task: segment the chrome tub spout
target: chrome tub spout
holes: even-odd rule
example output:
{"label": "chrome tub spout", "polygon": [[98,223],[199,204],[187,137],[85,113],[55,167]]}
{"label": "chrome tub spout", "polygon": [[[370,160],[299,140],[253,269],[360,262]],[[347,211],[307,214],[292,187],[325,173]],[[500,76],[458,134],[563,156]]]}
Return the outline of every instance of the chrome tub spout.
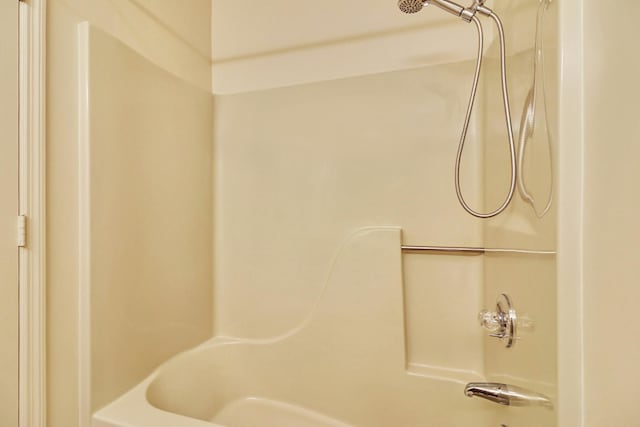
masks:
{"label": "chrome tub spout", "polygon": [[479,397],[501,405],[510,406],[542,406],[552,410],[553,406],[549,398],[541,394],[516,386],[499,383],[468,383],[464,391],[466,396],[471,397]]}

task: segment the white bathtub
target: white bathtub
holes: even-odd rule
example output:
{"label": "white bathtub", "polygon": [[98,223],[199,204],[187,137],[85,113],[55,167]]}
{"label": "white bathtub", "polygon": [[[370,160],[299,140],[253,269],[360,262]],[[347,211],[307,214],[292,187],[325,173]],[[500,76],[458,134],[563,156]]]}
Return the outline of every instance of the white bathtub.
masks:
{"label": "white bathtub", "polygon": [[400,228],[362,229],[347,239],[336,257],[325,287],[314,310],[299,326],[285,335],[265,340],[249,340],[216,338],[167,362],[148,378],[120,398],[93,415],[93,427],[253,427],[264,426],[287,427],[326,427],[365,426],[396,427],[489,425],[494,407],[489,403],[464,397],[463,390],[466,381],[482,381],[481,376],[472,372],[433,368],[419,370],[406,362]]}

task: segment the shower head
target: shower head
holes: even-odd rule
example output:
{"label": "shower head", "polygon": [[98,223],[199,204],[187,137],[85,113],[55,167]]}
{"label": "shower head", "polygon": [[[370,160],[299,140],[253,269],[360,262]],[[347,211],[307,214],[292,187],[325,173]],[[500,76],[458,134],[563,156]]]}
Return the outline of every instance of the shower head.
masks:
{"label": "shower head", "polygon": [[412,14],[421,11],[424,6],[423,0],[398,0],[398,6],[401,11],[408,14]]}
{"label": "shower head", "polygon": [[[398,7],[402,12],[410,14],[416,13],[422,10],[425,5],[433,4],[446,11],[464,19],[469,22],[475,13],[475,10],[465,8],[458,4],[450,0],[398,0]],[[476,0],[477,3],[482,4],[484,0]]]}

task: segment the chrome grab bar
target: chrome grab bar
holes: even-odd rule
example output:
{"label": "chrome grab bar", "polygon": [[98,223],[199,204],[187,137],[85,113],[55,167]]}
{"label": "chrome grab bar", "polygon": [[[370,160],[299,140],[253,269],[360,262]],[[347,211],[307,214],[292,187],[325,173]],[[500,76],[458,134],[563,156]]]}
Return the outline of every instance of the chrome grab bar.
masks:
{"label": "chrome grab bar", "polygon": [[553,410],[553,406],[549,398],[541,394],[519,387],[511,385],[499,383],[469,383],[465,388],[464,392],[467,397],[479,397],[501,405],[510,406],[541,406]]}
{"label": "chrome grab bar", "polygon": [[438,253],[451,254],[482,255],[486,253],[486,249],[479,247],[460,247],[438,246],[418,246],[402,245],[400,249],[404,252],[425,253]]}
{"label": "chrome grab bar", "polygon": [[556,255],[556,251],[518,249],[512,248],[494,248],[454,246],[428,246],[406,245],[401,245],[402,252],[407,253],[422,253],[445,254],[453,255],[457,254],[464,255],[481,255],[489,253],[502,254],[529,255]]}

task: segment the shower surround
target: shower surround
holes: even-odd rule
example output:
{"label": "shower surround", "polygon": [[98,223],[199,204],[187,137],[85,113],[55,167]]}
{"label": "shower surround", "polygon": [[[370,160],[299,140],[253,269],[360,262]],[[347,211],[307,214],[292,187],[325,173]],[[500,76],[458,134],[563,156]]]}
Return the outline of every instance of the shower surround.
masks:
{"label": "shower surround", "polygon": [[[151,264],[141,269],[129,286],[141,295],[128,307],[154,320],[173,313],[148,339],[170,338],[175,346],[163,347],[155,359],[126,352],[112,360],[98,350],[102,339],[93,333],[114,328],[103,311],[118,300],[98,298],[102,276],[86,280],[92,292],[89,335],[92,341],[91,392],[94,427],[293,425],[297,426],[436,425],[458,427],[481,421],[485,425],[555,426],[555,411],[536,409],[520,412],[463,396],[466,382],[502,380],[555,396],[555,316],[555,257],[522,254],[471,256],[401,254],[400,244],[498,247],[553,251],[555,247],[554,211],[540,221],[522,200],[517,199],[506,213],[490,221],[475,220],[459,207],[453,184],[455,156],[474,65],[473,27],[439,21],[381,36],[372,43],[398,45],[397,37],[417,38],[448,33],[450,45],[472,46],[407,58],[361,70],[356,66],[336,66],[342,75],[332,75],[327,67],[311,67],[288,85],[264,72],[260,80],[250,65],[279,63],[300,67],[299,58],[345,48],[358,52],[360,40],[311,45],[308,49],[277,49],[263,54],[213,61],[221,76],[211,110],[200,90],[185,88],[185,98],[178,104],[213,116],[213,153],[207,152],[205,121],[192,116],[177,120],[184,131],[173,142],[141,133],[127,143],[169,155],[185,143],[194,159],[177,157],[166,166],[199,165],[182,172],[184,185],[166,184],[157,196],[173,202],[179,196],[187,199],[176,206],[204,205],[182,217],[186,222],[177,228],[170,220],[150,226],[149,233],[190,230],[184,249],[198,254],[180,268],[167,260],[159,265],[182,276],[161,275],[167,290],[146,301],[144,295],[153,285]],[[503,198],[509,171],[501,106],[495,41],[487,40],[488,56],[462,165],[462,186],[471,206],[490,207]],[[508,47],[514,118],[518,118],[530,84],[536,2],[513,1],[498,10],[506,23]],[[137,63],[148,71],[129,74],[127,84],[112,83],[107,94],[89,90],[88,129],[96,130],[118,95],[140,85],[154,66],[106,34],[88,27],[87,58],[120,57],[123,70]],[[510,353],[485,335],[475,320],[480,309],[491,308],[500,292],[512,293],[518,308],[537,320],[535,333],[524,337]],[[106,196],[153,190],[153,167],[134,182],[107,181],[109,168],[94,168],[86,195],[95,206],[114,206]],[[536,190],[549,174],[544,149],[528,163],[528,178]],[[106,221],[105,234],[85,233],[95,248],[114,247],[124,237]],[[93,257],[85,262],[90,271],[117,273],[108,257]],[[87,65],[89,83],[110,78],[97,60]],[[108,143],[97,133],[89,139],[89,153],[99,153]],[[158,98],[172,98],[172,83],[155,84]],[[135,369],[110,377],[110,362]],[[200,294],[208,274],[212,274],[213,295]],[[191,226],[201,221],[208,214],[213,230]],[[228,75],[246,75],[246,88]],[[206,189],[207,166],[212,191],[200,199]],[[200,251],[186,243],[194,239],[203,245]],[[172,355],[189,347],[194,348],[163,362]],[[538,362],[528,357],[535,347]],[[97,191],[109,182],[110,192]]]}

